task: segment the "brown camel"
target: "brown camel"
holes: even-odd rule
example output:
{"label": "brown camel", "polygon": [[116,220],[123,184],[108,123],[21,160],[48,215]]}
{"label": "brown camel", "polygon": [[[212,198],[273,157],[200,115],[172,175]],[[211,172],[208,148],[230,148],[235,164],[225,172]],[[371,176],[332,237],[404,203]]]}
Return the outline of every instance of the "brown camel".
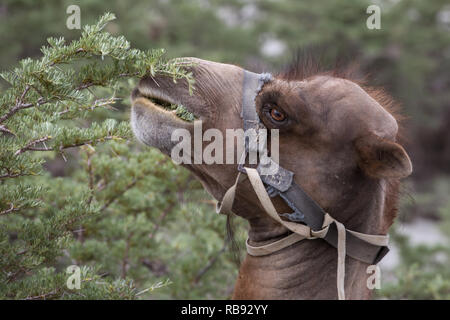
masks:
{"label": "brown camel", "polygon": [[[399,179],[408,176],[412,170],[410,159],[403,148],[396,141],[398,125],[385,95],[333,74],[306,74],[297,69],[290,72],[276,76],[262,87],[255,100],[256,110],[261,120],[268,129],[279,129],[279,161],[281,166],[293,172],[295,182],[328,213],[347,228],[358,232],[376,235],[385,235],[395,219]],[[194,125],[177,117],[174,113],[162,108],[164,103],[181,104],[203,122],[203,129],[216,128],[222,132],[243,127],[240,115],[243,91],[243,69],[237,66],[189,58],[196,83],[194,93],[190,96],[186,82],[174,82],[169,77],[143,78],[132,94],[132,127],[138,139],[168,155],[176,142],[171,142],[171,132],[178,127],[194,132]],[[255,257],[248,254],[241,265],[233,299],[337,299],[336,280],[337,250],[322,240],[304,240],[268,255]],[[261,246],[285,237],[288,230],[265,213],[248,180],[244,180],[237,188],[233,212],[249,222],[249,245]],[[233,185],[237,175],[237,164],[187,164],[187,168],[200,180],[207,191],[216,199],[220,201],[229,187]],[[372,291],[367,288],[367,264],[346,256],[345,294],[347,299],[369,299]],[[271,200],[279,213],[291,211],[278,196]]]}

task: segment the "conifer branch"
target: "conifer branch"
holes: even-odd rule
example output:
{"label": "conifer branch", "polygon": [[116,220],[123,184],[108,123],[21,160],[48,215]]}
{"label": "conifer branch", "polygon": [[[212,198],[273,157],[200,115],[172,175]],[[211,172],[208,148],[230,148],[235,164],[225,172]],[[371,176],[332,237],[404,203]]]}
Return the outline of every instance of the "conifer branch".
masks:
{"label": "conifer branch", "polygon": [[16,135],[5,126],[1,125],[0,126],[0,132],[6,133],[14,136]]}
{"label": "conifer branch", "polygon": [[15,205],[11,203],[10,206],[10,208],[2,211],[0,211],[0,216],[5,215],[12,212],[17,211],[18,211],[22,208],[18,207],[15,207]]}
{"label": "conifer branch", "polygon": [[142,177],[135,179],[124,188],[122,190],[115,194],[115,196],[107,200],[105,204],[100,208],[100,212],[105,210],[113,203],[119,198],[126,192],[135,186],[136,184]]}
{"label": "conifer branch", "polygon": [[193,283],[197,284],[201,279],[215,264],[220,257],[226,250],[228,243],[229,242],[225,241],[223,246],[222,247],[213,257],[208,260],[207,264],[203,268],[199,270],[193,281]]}
{"label": "conifer branch", "polygon": [[[175,60],[167,61],[161,48],[144,51],[133,48],[123,36],[113,36],[104,30],[107,23],[115,18],[113,14],[104,14],[96,24],[84,27],[79,39],[67,42],[62,38],[48,38],[48,46],[42,47],[42,57],[38,59],[25,58],[17,67],[0,75],[10,86],[0,93],[0,138],[2,145],[0,149],[0,217],[2,221],[0,231],[0,283],[7,283],[8,287],[0,286],[0,299],[6,297],[26,299],[51,299],[79,295],[85,297],[91,295],[118,298],[137,298],[134,286],[120,277],[125,277],[134,244],[131,235],[140,233],[144,238],[153,222],[149,221],[146,229],[142,230],[139,222],[128,234],[126,251],[118,258],[119,272],[110,279],[104,279],[105,288],[92,287],[78,292],[65,290],[65,273],[50,268],[64,252],[68,252],[75,242],[74,229],[80,239],[104,218],[92,219],[111,206],[120,207],[119,198],[129,201],[127,192],[143,179],[147,186],[153,173],[158,171],[160,162],[147,159],[130,149],[132,133],[128,121],[112,107],[123,97],[116,97],[124,87],[128,95],[135,83],[129,79],[160,75],[170,76],[175,80],[186,81],[191,91],[194,82],[188,66]],[[120,181],[134,177],[131,182],[117,190],[112,187],[102,204],[96,199],[95,180],[97,176],[106,181],[112,176]],[[72,157],[68,158],[70,174],[57,172],[58,180],[52,175],[51,152],[64,156],[64,151],[70,148]],[[79,169],[78,147],[96,145],[96,153],[88,152],[87,169]],[[86,279],[99,279],[94,270],[88,270]],[[107,150],[117,152],[117,156],[106,157]],[[84,258],[70,257],[73,261],[82,262]],[[129,219],[137,219],[130,209]],[[125,157],[127,163],[117,164]],[[104,119],[105,114],[116,119]],[[144,201],[144,206],[149,205],[151,201]]]}
{"label": "conifer branch", "polygon": [[50,136],[46,136],[38,139],[36,139],[30,142],[24,147],[15,152],[15,156],[19,155],[24,152],[28,150],[36,150],[36,148],[32,148],[32,146],[38,144],[38,143],[42,143],[51,139],[51,137]]}

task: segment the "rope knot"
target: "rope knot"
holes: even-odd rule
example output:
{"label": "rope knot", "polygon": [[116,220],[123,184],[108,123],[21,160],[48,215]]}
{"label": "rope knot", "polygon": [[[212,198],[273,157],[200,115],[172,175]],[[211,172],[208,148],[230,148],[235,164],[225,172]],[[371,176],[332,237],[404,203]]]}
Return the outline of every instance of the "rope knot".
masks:
{"label": "rope knot", "polygon": [[311,229],[310,232],[310,237],[307,239],[314,239],[321,238],[325,238],[328,232],[329,228],[329,226],[333,223],[337,221],[333,218],[327,213],[326,213],[324,217],[324,220],[322,225],[322,229],[315,231]]}

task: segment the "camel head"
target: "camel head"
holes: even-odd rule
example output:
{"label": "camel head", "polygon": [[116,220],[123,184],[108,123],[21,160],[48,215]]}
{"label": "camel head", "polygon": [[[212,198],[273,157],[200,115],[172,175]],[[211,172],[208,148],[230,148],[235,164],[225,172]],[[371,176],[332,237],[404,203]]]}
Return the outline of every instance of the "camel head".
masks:
{"label": "camel head", "polygon": [[[294,179],[322,208],[344,222],[352,219],[361,221],[359,217],[345,216],[343,208],[353,200],[363,182],[403,178],[411,173],[411,163],[404,149],[396,141],[398,127],[396,119],[366,91],[350,80],[323,74],[298,79],[285,76],[277,76],[263,86],[255,100],[257,111],[261,120],[268,129],[279,129],[279,160],[281,166],[295,173]],[[202,132],[212,128],[219,130],[225,138],[227,129],[236,129],[244,127],[240,116],[243,90],[243,69],[237,66],[189,58],[193,65],[191,69],[195,80],[195,90],[190,95],[188,85],[182,81],[174,82],[171,78],[164,76],[143,78],[132,94],[132,127],[139,140],[170,155],[172,149],[178,142],[170,138],[174,130],[182,128],[194,135],[194,123],[180,119],[174,110],[168,110],[167,105],[182,105],[198,119],[202,121]],[[205,187],[217,200],[221,200],[226,190],[232,185],[237,174],[237,164],[197,163],[183,164],[192,171]],[[244,183],[238,190],[233,212],[266,228],[278,229],[264,214],[248,183]],[[280,211],[287,210],[284,203],[275,198],[274,203]],[[211,141],[203,141],[203,148]],[[227,148],[224,137],[223,149]]]}
{"label": "camel head", "polygon": [[[368,234],[385,234],[395,218],[398,181],[411,173],[412,167],[409,157],[397,140],[398,124],[387,104],[386,95],[333,74],[319,73],[305,75],[295,71],[265,79],[254,100],[257,114],[267,129],[278,129],[279,164],[294,173],[294,180],[322,209],[349,229]],[[188,58],[195,81],[195,90],[190,95],[188,84],[183,81],[174,82],[169,76],[144,77],[133,91],[131,120],[133,130],[138,139],[168,155],[179,145],[180,135],[173,136],[174,131],[188,133],[192,139],[188,140],[184,165],[200,180],[207,191],[219,201],[234,182],[238,173],[238,142],[227,137],[229,131],[244,129],[241,113],[244,91],[244,70],[238,66]],[[336,250],[323,241],[303,241],[272,254],[262,257],[247,256],[241,266],[239,277],[235,287],[234,298],[285,299],[336,298],[336,265],[330,262],[336,260]],[[258,246],[272,242],[285,236],[288,230],[266,214],[248,180],[244,180],[237,188],[232,211],[249,221],[249,244]],[[364,263],[351,259],[347,262],[346,292],[348,298],[367,298],[371,295],[366,285],[367,274]],[[232,149],[235,162],[226,161],[218,162],[195,161],[197,147],[206,152],[213,140],[221,140],[220,149],[215,149],[214,154],[221,150],[223,156]],[[271,200],[279,214],[292,211],[278,195]],[[201,121],[202,126],[179,116],[186,114]],[[207,134],[212,128],[214,134]]]}

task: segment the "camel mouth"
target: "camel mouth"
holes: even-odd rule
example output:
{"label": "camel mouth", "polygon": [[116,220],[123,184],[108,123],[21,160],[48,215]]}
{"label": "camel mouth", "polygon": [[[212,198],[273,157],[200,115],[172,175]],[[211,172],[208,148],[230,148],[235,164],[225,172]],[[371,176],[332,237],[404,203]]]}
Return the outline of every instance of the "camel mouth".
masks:
{"label": "camel mouth", "polygon": [[180,102],[167,95],[164,95],[159,92],[146,90],[143,94],[137,87],[132,94],[132,100],[135,101],[140,98],[145,100],[153,107],[163,112],[169,112],[173,116],[180,120],[191,123],[199,119],[196,115]]}
{"label": "camel mouth", "polygon": [[131,127],[136,138],[145,144],[157,148],[165,154],[170,155],[172,149],[176,143],[172,140],[173,134],[182,130],[192,131],[194,127],[194,121],[198,118],[191,110],[192,107],[187,108],[182,102],[187,99],[179,99],[173,94],[169,96],[166,92],[162,92],[160,88],[153,89],[146,86],[139,86],[132,91],[131,98],[132,105],[130,117]]}

